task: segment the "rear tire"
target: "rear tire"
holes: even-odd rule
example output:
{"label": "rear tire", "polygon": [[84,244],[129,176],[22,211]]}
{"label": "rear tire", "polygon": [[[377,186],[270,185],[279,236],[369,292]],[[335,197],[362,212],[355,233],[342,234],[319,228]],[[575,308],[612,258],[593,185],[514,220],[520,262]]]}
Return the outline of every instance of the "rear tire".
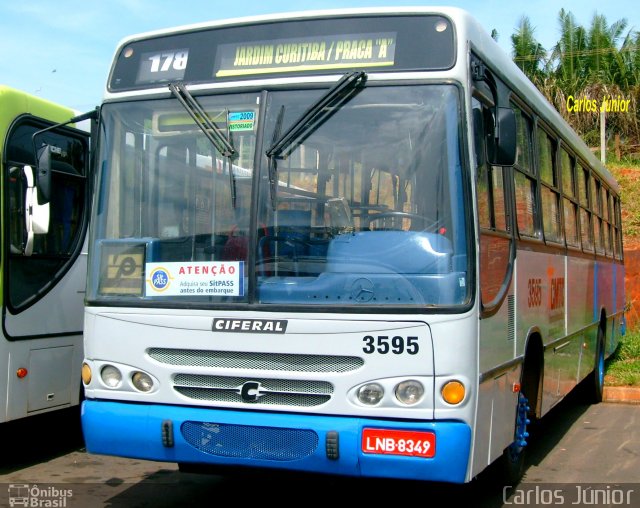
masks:
{"label": "rear tire", "polygon": [[598,329],[598,333],[594,369],[590,375],[587,390],[587,401],[593,404],[597,404],[603,401],[605,362],[604,353],[605,335],[601,326]]}

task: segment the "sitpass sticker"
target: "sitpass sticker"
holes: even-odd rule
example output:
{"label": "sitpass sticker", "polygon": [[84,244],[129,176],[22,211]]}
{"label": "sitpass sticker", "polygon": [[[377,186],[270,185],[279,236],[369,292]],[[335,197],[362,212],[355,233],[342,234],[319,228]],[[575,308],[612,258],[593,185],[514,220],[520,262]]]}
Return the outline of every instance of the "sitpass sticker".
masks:
{"label": "sitpass sticker", "polygon": [[243,261],[239,262],[210,262],[188,263],[175,262],[161,263],[147,263],[144,268],[147,275],[145,283],[145,296],[244,296],[243,277]]}

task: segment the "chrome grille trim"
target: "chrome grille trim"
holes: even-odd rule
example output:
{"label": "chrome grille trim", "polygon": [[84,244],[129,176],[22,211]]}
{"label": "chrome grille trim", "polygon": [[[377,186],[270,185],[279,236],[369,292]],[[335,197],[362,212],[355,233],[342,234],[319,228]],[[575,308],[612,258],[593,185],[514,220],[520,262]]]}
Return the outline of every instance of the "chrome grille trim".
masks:
{"label": "chrome grille trim", "polygon": [[255,381],[260,383],[265,390],[294,393],[319,394],[324,395],[333,393],[333,387],[331,383],[323,381],[314,381],[283,379],[270,379],[216,376],[181,374],[177,374],[174,379],[174,384],[181,387],[188,388],[192,387],[197,388],[207,388],[223,390],[228,389],[237,389],[245,383],[249,381]]}
{"label": "chrome grille trim", "polygon": [[[178,393],[195,400],[213,402],[227,402],[241,404],[281,405],[301,407],[311,407],[326,403],[330,400],[333,392],[333,384],[323,381],[318,381],[263,378],[259,379],[251,378],[181,374],[177,374],[174,378],[174,388]],[[259,396],[254,400],[244,400],[241,395],[243,385],[248,382],[259,383]]]}
{"label": "chrome grille trim", "polygon": [[178,387],[173,387],[177,392],[194,400],[213,402],[226,402],[240,404],[247,404],[272,405],[296,407],[311,407],[320,405],[327,402],[332,398],[328,395],[293,394],[279,393],[268,393],[258,399],[251,401],[244,401],[239,393],[204,388]]}
{"label": "chrome grille trim", "polygon": [[349,356],[275,353],[247,352],[183,349],[159,348],[150,348],[147,352],[151,358],[161,363],[176,366],[209,367],[228,369],[239,369],[299,372],[340,373],[354,371],[364,366],[364,361],[361,357]]}

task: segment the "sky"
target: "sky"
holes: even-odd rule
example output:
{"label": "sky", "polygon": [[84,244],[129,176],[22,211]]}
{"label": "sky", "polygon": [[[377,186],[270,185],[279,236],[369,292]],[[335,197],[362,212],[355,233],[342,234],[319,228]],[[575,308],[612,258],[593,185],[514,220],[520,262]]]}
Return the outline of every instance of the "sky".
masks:
{"label": "sky", "polygon": [[511,37],[523,15],[528,16],[535,30],[534,35],[547,50],[557,42],[559,33],[558,14],[561,8],[571,12],[579,24],[588,27],[595,13],[605,15],[608,24],[625,18],[628,24],[626,30],[640,30],[640,11],[636,0],[474,0],[451,0],[429,4],[424,1],[396,0],[325,0],[321,1],[299,0],[181,0],[3,0],[0,4],[0,84],[14,87],[83,112],[94,108],[101,102],[113,56],[120,41],[129,35],[171,27],[246,16],[347,7],[446,5],[464,8],[477,18],[489,33],[495,28],[498,33],[498,44],[511,55]]}

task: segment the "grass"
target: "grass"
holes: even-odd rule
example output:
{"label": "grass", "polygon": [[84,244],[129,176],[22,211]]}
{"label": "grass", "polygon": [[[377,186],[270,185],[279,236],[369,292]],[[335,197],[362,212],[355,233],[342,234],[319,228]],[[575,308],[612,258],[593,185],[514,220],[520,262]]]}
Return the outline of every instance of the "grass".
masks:
{"label": "grass", "polygon": [[610,386],[640,386],[640,330],[627,331],[621,340],[614,354],[607,361],[605,367],[605,385]]}

